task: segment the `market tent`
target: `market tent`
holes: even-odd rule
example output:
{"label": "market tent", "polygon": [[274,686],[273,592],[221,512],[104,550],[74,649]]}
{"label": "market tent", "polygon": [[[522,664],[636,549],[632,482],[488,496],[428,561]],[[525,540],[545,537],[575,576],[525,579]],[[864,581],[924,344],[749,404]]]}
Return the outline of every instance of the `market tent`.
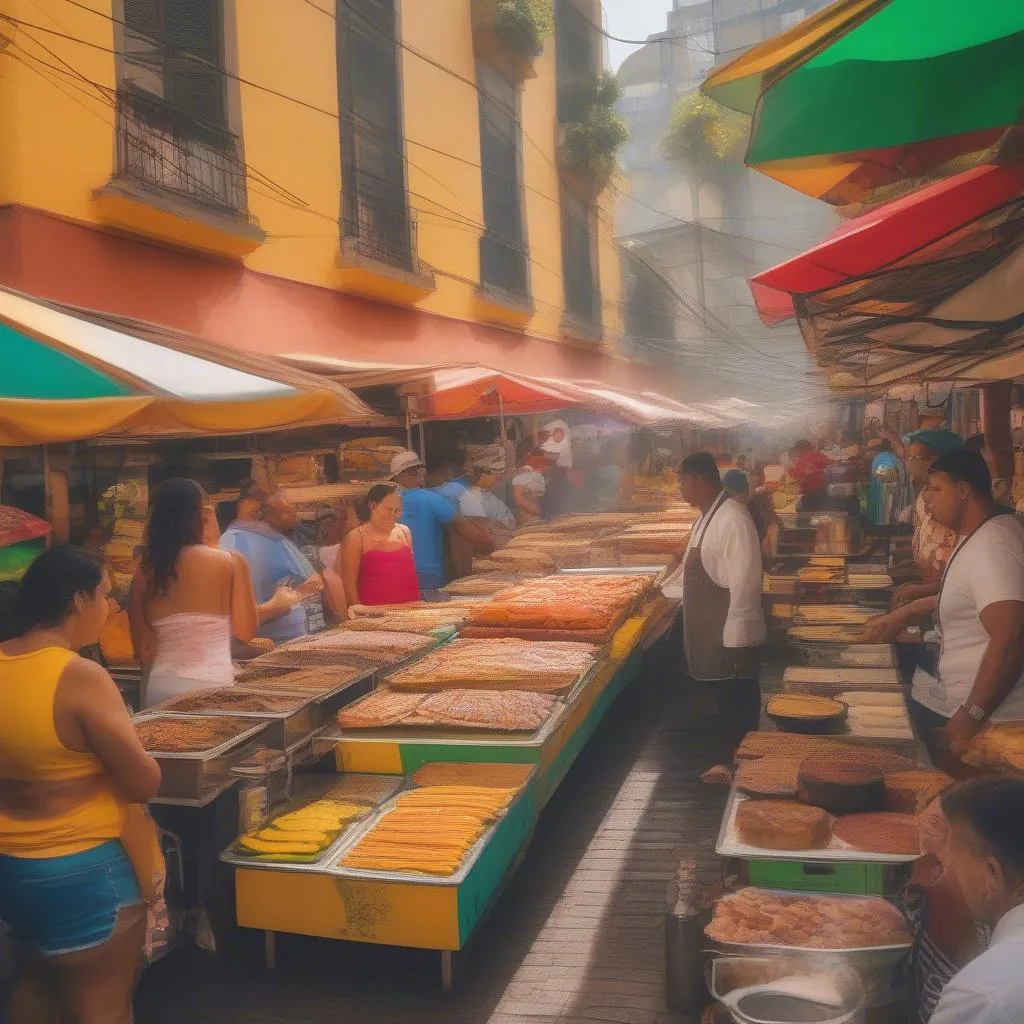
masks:
{"label": "market tent", "polygon": [[796,315],[794,300],[897,267],[934,260],[940,255],[947,257],[955,249],[962,254],[970,237],[979,248],[992,238],[994,224],[987,222],[983,232],[971,232],[969,225],[993,211],[1005,210],[1024,193],[1024,160],[1005,165],[984,165],[933,184],[851,220],[810,250],[764,271],[750,279],[751,290],[762,320],[769,326]]}
{"label": "market tent", "polygon": [[702,87],[709,96],[755,116],[746,163],[801,191],[836,204],[864,201],[874,190],[902,180],[928,174],[939,176],[983,160],[1020,118],[1024,97],[1024,5],[1006,0],[842,0],[775,39],[768,40],[712,74]]}
{"label": "market tent", "polygon": [[369,366],[330,358],[294,355],[283,357],[286,361],[315,372],[324,374],[352,389],[392,386],[406,399],[411,421],[452,420],[552,412],[585,404],[586,396],[562,386],[560,382],[542,380],[474,364],[462,364],[435,366]]}
{"label": "market tent", "polygon": [[376,424],[383,420],[344,388],[263,358],[162,331],[154,326],[120,321],[102,314],[46,303],[16,292],[0,289],[0,341],[4,370],[0,386],[0,445],[22,445],[60,442],[100,436],[141,437],[239,433],[318,424]]}
{"label": "market tent", "polygon": [[686,405],[654,392],[645,391],[638,394],[621,391],[593,381],[562,381],[545,378],[545,382],[577,396],[578,404],[629,425],[648,428],[674,426],[716,427],[726,425],[722,419],[695,406]]}

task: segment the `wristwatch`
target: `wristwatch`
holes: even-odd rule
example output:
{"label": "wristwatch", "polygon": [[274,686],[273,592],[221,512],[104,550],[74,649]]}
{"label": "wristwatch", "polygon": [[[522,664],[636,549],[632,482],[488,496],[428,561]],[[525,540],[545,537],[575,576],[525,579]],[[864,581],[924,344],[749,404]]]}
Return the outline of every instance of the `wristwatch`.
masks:
{"label": "wristwatch", "polygon": [[976,704],[963,703],[961,708],[966,714],[974,720],[980,723],[984,722],[988,716],[988,712],[983,708]]}

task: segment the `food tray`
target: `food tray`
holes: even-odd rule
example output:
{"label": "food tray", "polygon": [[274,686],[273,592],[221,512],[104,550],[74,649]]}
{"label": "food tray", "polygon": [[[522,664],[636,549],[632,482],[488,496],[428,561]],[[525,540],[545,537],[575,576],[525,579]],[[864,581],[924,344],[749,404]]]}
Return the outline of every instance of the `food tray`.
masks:
{"label": "food tray", "polygon": [[[310,697],[297,695],[291,690],[287,694],[297,697],[296,705],[291,709],[279,711],[237,711],[225,709],[201,709],[177,710],[172,706],[182,700],[179,696],[149,709],[152,713],[170,715],[176,717],[226,717],[246,719],[265,724],[263,739],[268,747],[284,750],[318,727],[324,722],[322,710]],[[216,687],[206,691],[196,691],[187,696],[199,697],[204,692],[222,689],[226,687]],[[270,695],[270,691],[250,691],[242,687],[237,687],[238,691],[244,693],[252,692]]]}
{"label": "food tray", "polygon": [[557,570],[555,574],[564,575],[591,576],[606,575],[648,575],[655,576],[664,570],[664,564],[652,564],[648,565],[630,565],[606,566],[583,568],[568,568]]}
{"label": "food tray", "polygon": [[387,882],[401,882],[442,887],[458,887],[464,882],[504,821],[526,796],[536,780],[538,770],[535,766],[518,791],[501,814],[484,832],[466,853],[458,870],[451,875],[436,875],[414,872],[381,871],[343,866],[339,861],[396,805],[395,795],[355,829],[350,829],[335,853],[334,861],[330,869],[331,874],[348,878]]}
{"label": "food tray", "polygon": [[[157,761],[161,769],[161,784],[158,796],[189,800],[201,800],[225,781],[233,764],[250,756],[257,750],[267,746],[263,736],[268,724],[265,718],[253,718],[252,726],[209,750],[191,753],[171,753],[148,751]],[[191,717],[148,712],[133,717],[135,722],[163,719],[179,719]]]}
{"label": "food tray", "polygon": [[805,863],[826,862],[848,862],[894,864],[910,863],[918,858],[919,854],[892,854],[864,852],[850,847],[833,837],[827,848],[798,851],[769,849],[751,846],[741,840],[736,831],[735,822],[739,805],[748,799],[733,787],[726,808],[716,845],[716,852],[719,856],[737,858],[743,860],[774,860],[797,861]]}
{"label": "food tray", "polygon": [[368,805],[365,812],[350,820],[331,844],[325,848],[314,860],[298,862],[265,860],[240,854],[233,850],[234,842],[219,856],[222,862],[238,867],[275,870],[322,871],[324,864],[339,856],[350,834],[376,815],[384,801],[392,801],[396,793],[404,787],[405,778],[395,775],[331,775],[327,777],[312,775],[306,777],[303,786],[285,802],[274,807],[261,823],[260,827],[267,825],[271,819],[301,808],[320,798],[340,779],[347,778],[358,780],[371,787],[379,783],[379,790],[377,794],[368,798],[374,802]]}
{"label": "food tray", "polygon": [[896,658],[892,644],[807,644],[800,642],[792,642],[792,649],[798,653],[803,664],[820,667],[881,668],[896,668]]}

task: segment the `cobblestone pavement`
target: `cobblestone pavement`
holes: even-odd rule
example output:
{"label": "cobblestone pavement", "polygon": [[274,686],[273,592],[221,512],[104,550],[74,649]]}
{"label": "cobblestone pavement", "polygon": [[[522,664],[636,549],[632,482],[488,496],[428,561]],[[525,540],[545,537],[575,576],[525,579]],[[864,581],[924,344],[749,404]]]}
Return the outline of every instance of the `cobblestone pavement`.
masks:
{"label": "cobblestone pavement", "polygon": [[696,776],[712,761],[710,720],[698,714],[697,703],[679,682],[652,668],[620,697],[544,812],[529,853],[469,949],[457,959],[458,991],[448,998],[440,992],[438,954],[286,937],[278,942],[278,971],[267,975],[260,965],[259,942],[238,962],[227,966],[197,953],[178,953],[146,973],[137,1000],[137,1024],[429,1024],[685,1024],[664,1005],[664,923],[668,886],[682,857],[708,848],[720,820],[723,790],[700,785]]}

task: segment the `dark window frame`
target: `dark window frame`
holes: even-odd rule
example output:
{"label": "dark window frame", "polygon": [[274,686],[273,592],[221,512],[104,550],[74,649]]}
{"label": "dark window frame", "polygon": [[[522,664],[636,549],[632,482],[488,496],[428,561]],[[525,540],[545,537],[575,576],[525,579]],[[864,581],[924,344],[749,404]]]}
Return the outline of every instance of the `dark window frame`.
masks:
{"label": "dark window frame", "polygon": [[481,187],[485,232],[481,235],[479,249],[481,286],[521,303],[529,302],[531,293],[529,248],[526,229],[520,89],[488,64],[477,62],[477,81],[479,104]]}
{"label": "dark window frame", "polygon": [[595,210],[564,185],[561,190],[561,231],[564,311],[569,320],[591,330],[601,328],[601,296],[598,257],[599,234],[597,230]]}
{"label": "dark window frame", "polygon": [[[361,256],[411,273],[417,270],[415,232],[409,209],[402,115],[403,111],[403,87],[401,71],[399,10],[396,0],[336,0],[336,40],[342,180],[341,232],[344,244],[352,245]],[[371,88],[372,84],[385,86],[384,90]]]}

